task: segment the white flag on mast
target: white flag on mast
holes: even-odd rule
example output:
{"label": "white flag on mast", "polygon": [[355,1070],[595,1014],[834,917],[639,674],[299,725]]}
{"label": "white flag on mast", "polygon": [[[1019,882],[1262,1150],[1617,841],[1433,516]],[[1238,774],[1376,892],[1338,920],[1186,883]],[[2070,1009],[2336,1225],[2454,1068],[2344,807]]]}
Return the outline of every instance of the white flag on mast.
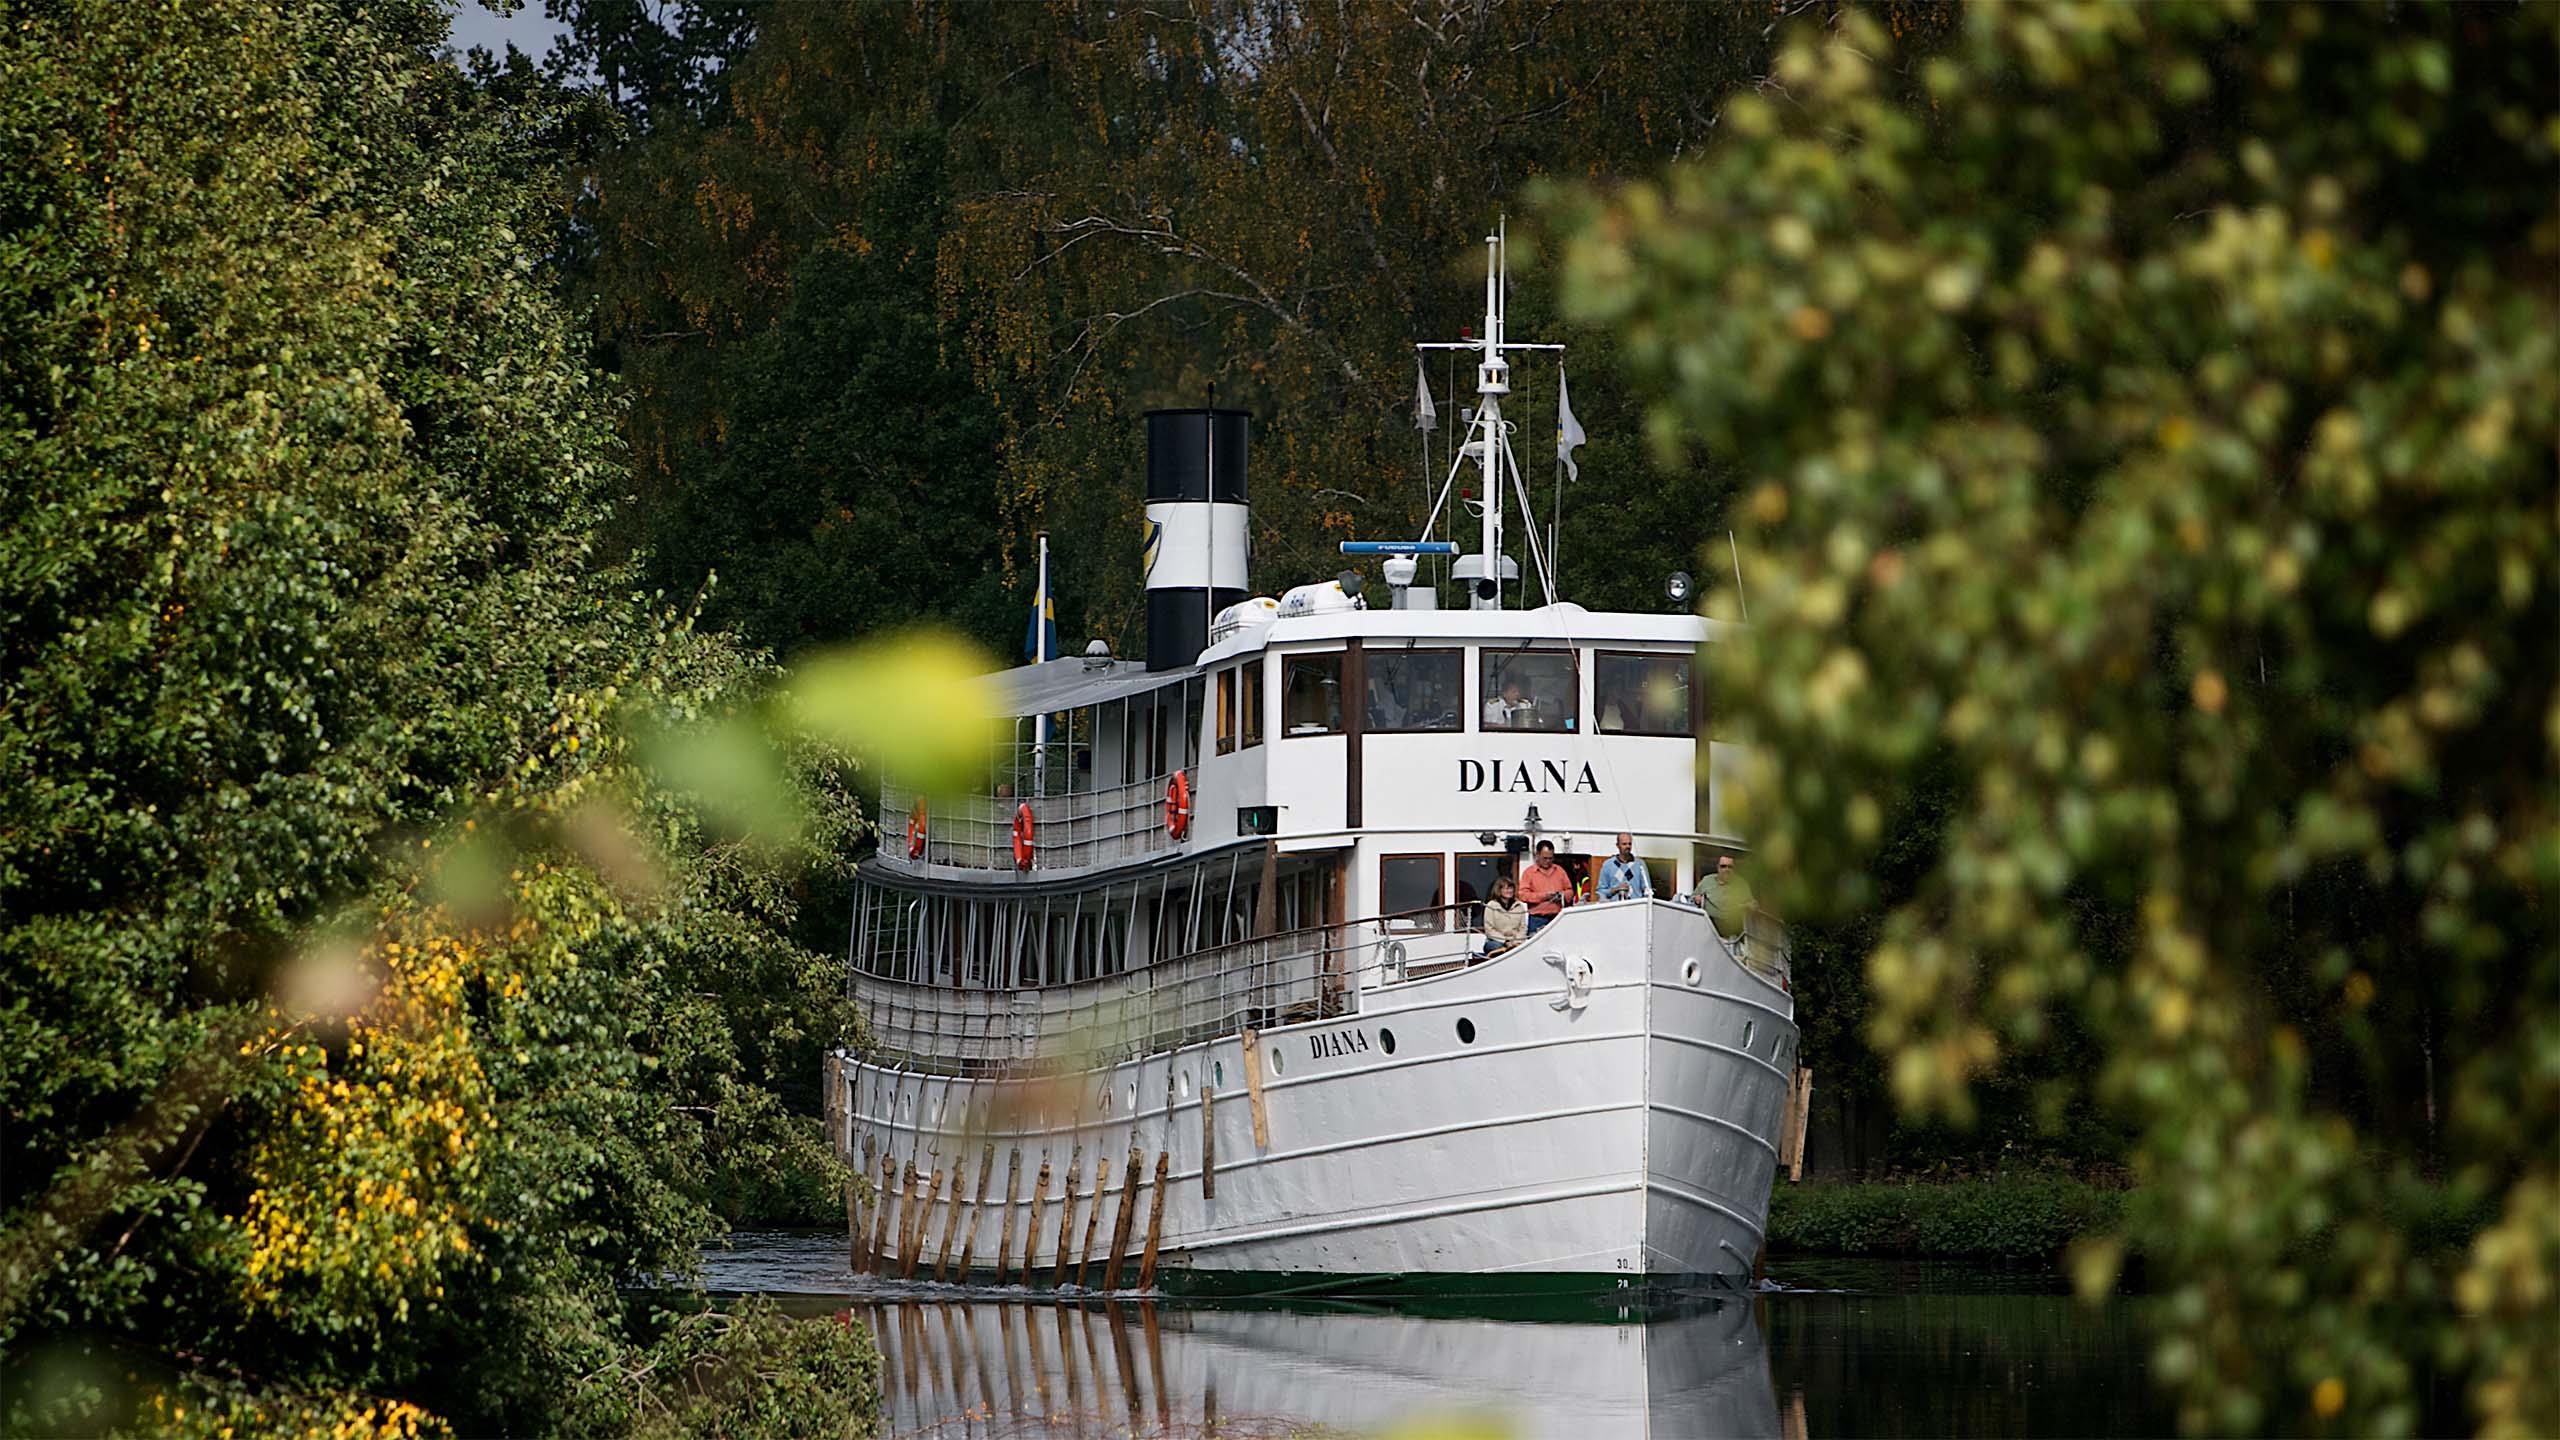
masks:
{"label": "white flag on mast", "polygon": [[1563,367],[1559,364],[1559,411],[1557,441],[1557,456],[1569,477],[1578,481],[1578,468],[1571,451],[1586,442],[1585,432],[1571,410]]}
{"label": "white flag on mast", "polygon": [[1417,355],[1417,395],[1414,428],[1420,431],[1429,431],[1436,428],[1438,418],[1421,358]]}

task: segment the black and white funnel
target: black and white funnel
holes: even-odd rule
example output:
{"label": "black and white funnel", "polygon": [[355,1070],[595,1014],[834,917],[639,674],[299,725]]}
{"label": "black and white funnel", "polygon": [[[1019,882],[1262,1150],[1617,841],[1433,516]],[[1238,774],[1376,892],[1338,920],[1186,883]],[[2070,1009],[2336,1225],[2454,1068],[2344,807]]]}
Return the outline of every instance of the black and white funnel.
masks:
{"label": "black and white funnel", "polygon": [[1213,619],[1219,611],[1246,598],[1249,518],[1246,476],[1248,414],[1238,409],[1153,410],[1146,415],[1148,452],[1143,563],[1147,593],[1147,665],[1157,672],[1190,665],[1206,647]]}

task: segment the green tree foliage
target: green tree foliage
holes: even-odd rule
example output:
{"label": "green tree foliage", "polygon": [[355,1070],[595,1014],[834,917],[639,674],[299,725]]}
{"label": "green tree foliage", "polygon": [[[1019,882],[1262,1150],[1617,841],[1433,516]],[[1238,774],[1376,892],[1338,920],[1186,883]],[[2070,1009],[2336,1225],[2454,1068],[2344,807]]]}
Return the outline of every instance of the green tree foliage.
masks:
{"label": "green tree foliage", "polygon": [[[753,0],[541,0],[546,16],[566,24],[567,32],[546,59],[545,71],[563,85],[592,83],[616,109],[644,128],[654,120],[717,111],[723,93],[718,73],[751,43],[759,15],[770,6]],[[501,0],[520,5],[526,0]]]}
{"label": "green tree foliage", "polygon": [[[2560,1283],[2560,935],[2554,935],[2557,561],[2554,30],[2549,7],[2091,6],[1976,7],[1951,48],[1913,61],[1864,17],[1791,41],[1767,90],[1732,100],[1717,145],[1653,183],[1565,204],[1571,296],[1668,389],[1665,416],[1760,477],[1740,506],[1754,643],[1719,649],[1718,698],[1769,757],[1752,801],[1764,895],[1809,918],[1890,902],[1865,964],[1872,1038],[1910,1111],[1964,1120],[1977,1078],[2081,1024],[2102,1053],[2087,1079],[2134,1131],[2138,1193],[2115,1237],[2080,1253],[2083,1283],[2102,1287],[2129,1242],[2167,1287],[2157,1362],[2194,1430],[2411,1429],[2418,1370],[2465,1376],[2485,1431],[2515,1436],[2560,1431],[2553,1288]],[[2466,1248],[2437,1251],[2392,1218],[2426,1178],[2498,1215]],[[1900,893],[1883,896],[1869,869],[1930,783],[1948,787],[1934,853]]]}
{"label": "green tree foliage", "polygon": [[[856,822],[844,762],[798,751],[780,782],[814,818],[792,838],[751,847],[648,778],[629,733],[741,713],[772,678],[596,562],[591,540],[622,480],[613,406],[538,264],[558,243],[562,147],[583,122],[520,83],[490,90],[433,59],[444,16],[425,1],[354,6],[64,4],[0,9],[0,790],[0,1362],[11,1434],[128,1424],[189,1432],[618,1429],[631,1407],[730,1424],[692,1365],[858,1379],[866,1341],[839,1330],[785,1335],[764,1315],[710,1328],[623,1286],[689,1270],[720,1198],[761,1185],[797,1205],[836,1181],[823,1141],[773,1095],[849,1026],[824,956],[796,942],[804,885],[843,863]],[[858,1429],[865,1393],[848,1389],[831,1422]]]}
{"label": "green tree foliage", "polygon": [[[1137,640],[1143,409],[1217,399],[1255,412],[1256,569],[1265,589],[1335,574],[1334,540],[1417,532],[1430,502],[1412,419],[1415,339],[1452,338],[1481,314],[1481,239],[1515,186],[1540,175],[1591,176],[1647,169],[1707,139],[1717,96],[1765,63],[1769,17],[1744,8],[1461,4],[1432,10],[1203,0],[1165,7],[803,6],[766,11],[754,44],[723,72],[727,108],[704,124],[665,124],[602,166],[595,277],[609,354],[632,385],[638,519],[671,589],[718,569],[730,615],[759,641],[786,649],[918,612],[952,615],[993,645],[1018,636],[1030,534],[1055,531],[1065,634]],[[1566,507],[1597,528],[1568,531],[1569,591],[1590,602],[1661,606],[1661,577],[1692,559],[1729,481],[1711,466],[1667,482],[1644,471],[1637,425],[1604,343],[1575,353],[1577,410],[1594,438]],[[1516,408],[1544,507],[1555,403],[1552,369],[1526,365]],[[1522,322],[1539,323],[1544,285],[1521,275]],[[1447,424],[1458,410],[1447,372],[1433,368]],[[932,544],[883,543],[921,522]]]}

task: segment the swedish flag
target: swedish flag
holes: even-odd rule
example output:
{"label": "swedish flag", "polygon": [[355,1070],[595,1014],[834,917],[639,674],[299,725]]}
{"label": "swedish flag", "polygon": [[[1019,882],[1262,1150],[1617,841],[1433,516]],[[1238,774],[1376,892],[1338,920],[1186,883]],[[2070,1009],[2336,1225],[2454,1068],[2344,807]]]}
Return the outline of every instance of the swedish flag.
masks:
{"label": "swedish flag", "polygon": [[1056,658],[1060,655],[1053,594],[1050,589],[1046,535],[1040,536],[1039,569],[1032,616],[1028,625],[1024,645],[1026,658],[1035,662]]}

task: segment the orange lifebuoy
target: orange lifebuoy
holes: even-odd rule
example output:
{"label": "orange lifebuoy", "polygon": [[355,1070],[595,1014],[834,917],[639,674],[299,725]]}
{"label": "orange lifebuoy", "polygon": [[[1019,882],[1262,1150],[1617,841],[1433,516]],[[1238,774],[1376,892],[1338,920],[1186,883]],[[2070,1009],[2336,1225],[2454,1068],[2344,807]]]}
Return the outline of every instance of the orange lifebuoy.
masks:
{"label": "orange lifebuoy", "polygon": [[1186,772],[1178,770],[1170,777],[1165,799],[1165,824],[1171,839],[1180,840],[1186,837],[1192,817],[1190,792]]}
{"label": "orange lifebuoy", "polygon": [[1031,808],[1026,801],[1017,808],[1012,824],[1012,848],[1018,869],[1027,870],[1032,867],[1034,848],[1034,822]]}
{"label": "orange lifebuoy", "polygon": [[925,802],[919,798],[912,807],[907,833],[907,850],[911,859],[919,859],[925,854],[927,835],[927,812]]}

